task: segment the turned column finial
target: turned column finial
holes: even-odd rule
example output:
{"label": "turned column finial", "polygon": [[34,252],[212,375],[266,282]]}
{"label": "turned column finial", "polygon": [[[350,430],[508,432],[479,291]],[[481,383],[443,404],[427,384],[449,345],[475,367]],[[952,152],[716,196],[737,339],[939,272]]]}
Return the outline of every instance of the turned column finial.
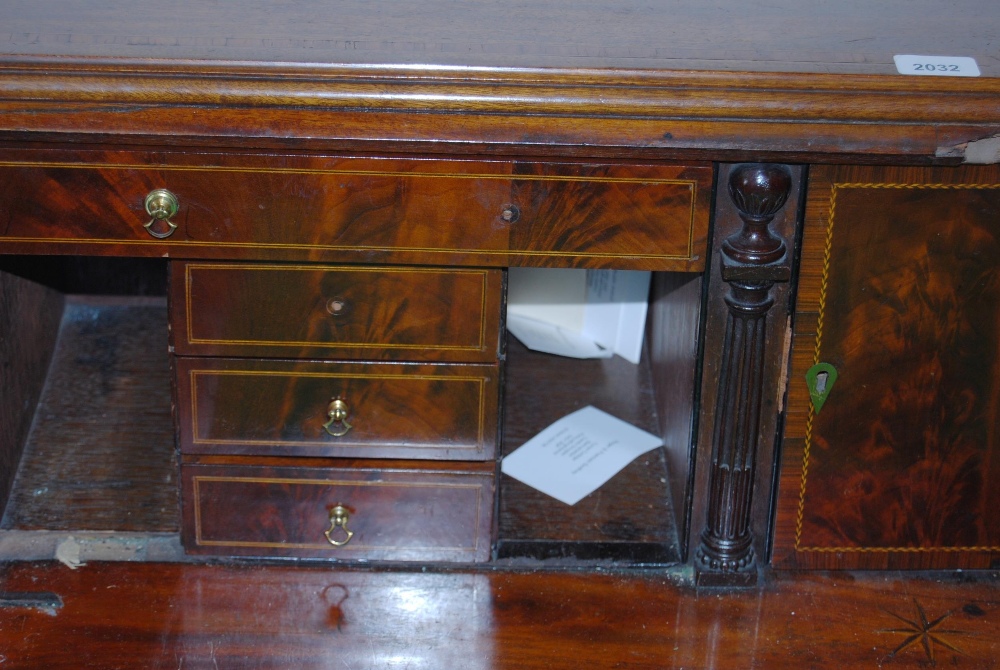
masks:
{"label": "turned column finial", "polygon": [[765,164],[742,164],[731,170],[728,187],[729,194],[743,222],[742,228],[722,242],[722,252],[725,259],[733,263],[761,266],[777,262],[785,255],[785,242],[770,230],[769,225],[784,205],[790,192],[792,179],[790,170],[785,165]]}

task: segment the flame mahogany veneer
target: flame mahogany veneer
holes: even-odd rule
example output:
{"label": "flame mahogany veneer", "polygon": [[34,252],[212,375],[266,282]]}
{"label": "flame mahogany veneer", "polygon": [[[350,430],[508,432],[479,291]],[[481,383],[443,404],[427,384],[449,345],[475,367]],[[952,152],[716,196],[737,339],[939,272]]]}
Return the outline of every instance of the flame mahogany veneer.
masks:
{"label": "flame mahogany veneer", "polygon": [[[996,563],[997,415],[996,168],[962,165],[1000,162],[1000,67],[989,31],[968,31],[996,15],[995,2],[975,0],[942,10],[936,2],[737,2],[471,3],[423,0],[418,11],[387,0],[267,3],[200,3],[187,0],[10,0],[0,13],[0,254],[169,258],[169,319],[176,435],[183,481],[183,534],[191,550],[268,558],[322,554],[324,524],[356,525],[358,557],[390,560],[489,561],[501,510],[514,509],[513,523],[548,523],[581,537],[600,530],[591,547],[676,537],[671,562],[693,566],[701,585],[752,585],[765,565],[796,568],[987,567]],[[505,267],[653,269],[646,367],[634,398],[596,365],[547,392],[529,380],[521,406],[508,403],[503,318]],[[535,423],[596,396],[664,436],[663,457],[623,474],[614,492],[566,514],[547,514],[545,500],[498,505],[496,462],[503,440],[526,431],[511,406]],[[0,340],[4,392],[0,490],[9,489],[28,429],[22,415],[41,391],[62,298],[2,274],[0,325],[18,341]],[[978,77],[903,76],[892,57],[916,48],[977,59]],[[803,382],[804,370],[821,361],[841,371],[822,414],[816,415]],[[360,496],[393,536],[381,537],[351,496]],[[671,532],[649,534],[634,521],[659,515]]]}

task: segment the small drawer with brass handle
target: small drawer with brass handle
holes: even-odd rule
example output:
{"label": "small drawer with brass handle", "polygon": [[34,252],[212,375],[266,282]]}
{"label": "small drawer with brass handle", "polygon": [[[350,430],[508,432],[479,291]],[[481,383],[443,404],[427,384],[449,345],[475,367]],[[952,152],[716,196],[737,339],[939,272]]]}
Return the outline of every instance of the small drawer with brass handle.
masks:
{"label": "small drawer with brass handle", "polygon": [[311,358],[326,359],[439,360],[453,362],[493,362],[498,357],[503,273],[497,269],[298,265],[241,263],[177,262],[172,263],[171,309],[175,351],[182,355]]}
{"label": "small drawer with brass handle", "polygon": [[179,357],[175,359],[177,406],[181,451],[188,454],[277,455],[454,460],[492,460],[498,439],[499,373],[498,364],[354,363]]}
{"label": "small drawer with brass handle", "polygon": [[428,463],[426,467],[414,468],[411,461],[364,461],[350,460],[319,467],[191,463],[182,465],[183,539],[187,552],[200,554],[267,557],[295,556],[299,557],[401,561],[486,561],[490,557],[493,505],[493,465],[469,463]]}
{"label": "small drawer with brass handle", "polygon": [[[134,255],[161,255],[165,249],[183,247],[184,258],[228,257],[292,261],[502,266],[545,262],[559,265],[688,271],[704,270],[713,173],[712,164],[604,163],[591,161],[417,160],[394,157],[350,157],[295,155],[214,155],[200,161],[188,153],[130,151],[63,153],[9,150],[0,171],[0,201],[5,202],[3,235],[17,254],[42,244],[122,254],[122,244]],[[164,187],[179,195],[183,216],[174,220]]]}

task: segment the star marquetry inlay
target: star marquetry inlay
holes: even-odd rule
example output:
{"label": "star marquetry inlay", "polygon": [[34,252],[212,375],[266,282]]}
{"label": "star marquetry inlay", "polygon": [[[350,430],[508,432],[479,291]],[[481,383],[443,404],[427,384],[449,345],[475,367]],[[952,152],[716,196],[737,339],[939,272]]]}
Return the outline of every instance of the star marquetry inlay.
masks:
{"label": "star marquetry inlay", "polygon": [[888,654],[887,658],[892,659],[909,648],[920,644],[931,665],[936,665],[935,647],[939,646],[963,655],[968,655],[948,640],[945,636],[960,635],[971,635],[964,631],[940,628],[941,624],[953,614],[953,609],[933,619],[929,619],[922,605],[914,598],[914,605],[916,617],[911,619],[897,613],[884,609],[886,613],[904,623],[906,627],[883,629],[876,632],[885,633],[902,634],[907,636],[899,645]]}

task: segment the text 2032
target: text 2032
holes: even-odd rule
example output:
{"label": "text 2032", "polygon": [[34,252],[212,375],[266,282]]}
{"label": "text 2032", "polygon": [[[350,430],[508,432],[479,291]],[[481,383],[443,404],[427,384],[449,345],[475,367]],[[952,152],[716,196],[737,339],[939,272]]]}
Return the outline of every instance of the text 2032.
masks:
{"label": "text 2032", "polygon": [[956,64],[944,65],[946,64],[926,64],[914,63],[913,67],[915,71],[926,71],[949,72],[955,72],[960,71],[960,66]]}

